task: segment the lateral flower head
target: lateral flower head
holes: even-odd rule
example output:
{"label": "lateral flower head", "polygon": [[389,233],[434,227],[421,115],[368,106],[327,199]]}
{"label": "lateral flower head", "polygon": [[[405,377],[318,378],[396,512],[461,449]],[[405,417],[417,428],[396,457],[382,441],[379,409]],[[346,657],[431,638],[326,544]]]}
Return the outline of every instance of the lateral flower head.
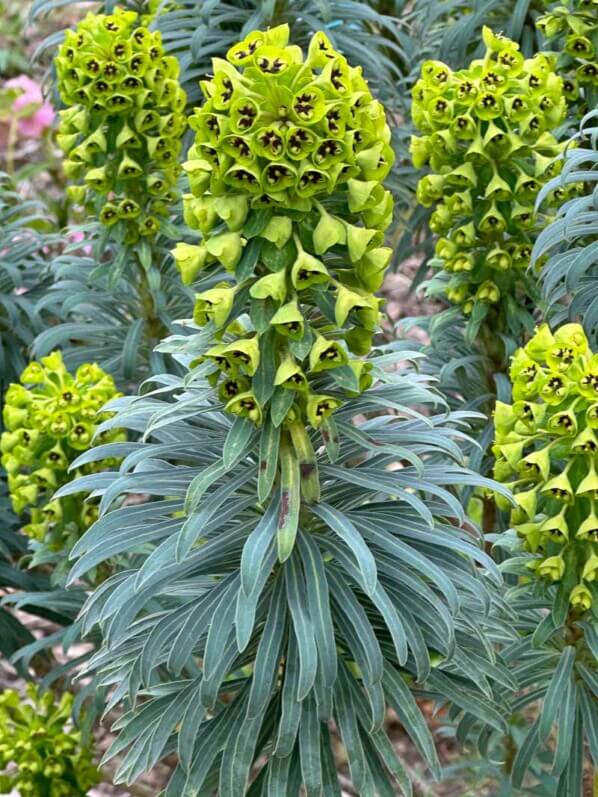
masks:
{"label": "lateral flower head", "polygon": [[465,313],[476,319],[487,317],[490,324],[506,312],[504,308],[510,299],[529,292],[522,279],[531,255],[530,241],[537,221],[534,205],[535,197],[549,177],[545,167],[539,168],[540,158],[551,163],[563,147],[548,132],[560,124],[566,112],[562,79],[553,73],[544,55],[525,60],[518,44],[485,28],[483,37],[486,48],[485,59],[475,59],[467,69],[454,72],[440,62],[425,62],[413,91],[412,118],[422,135],[411,140],[412,163],[418,168],[429,165],[431,171],[419,179],[416,198],[423,206],[435,208],[430,221],[431,229],[442,237],[436,244],[437,265],[448,272],[462,271],[461,265],[467,263],[467,278],[461,278],[458,285],[448,280],[440,282],[449,301],[461,305]]}
{"label": "lateral flower head", "polygon": [[[81,365],[74,376],[65,368],[60,352],[56,351],[37,362],[30,363],[21,374],[22,385],[12,384],[5,393],[4,419],[7,429],[0,438],[1,461],[8,473],[8,487],[14,510],[18,514],[27,513],[35,522],[26,525],[25,530],[54,552],[68,548],[86,528],[78,509],[78,503],[69,497],[50,500],[54,492],[73,478],[68,469],[80,452],[91,447],[98,424],[111,416],[101,409],[110,400],[118,396],[113,379],[95,364]],[[120,441],[125,437],[117,429],[102,433],[102,442]],[[102,470],[106,465],[101,462],[93,462],[82,467],[78,472],[85,474]]]}
{"label": "lateral flower head", "polygon": [[581,324],[567,324],[552,332],[546,324],[539,327],[524,349],[519,349],[513,357],[510,372],[515,400],[512,405],[498,403],[495,415],[496,431],[493,451],[497,457],[495,478],[512,484],[517,508],[511,511],[511,523],[520,536],[525,550],[544,556],[533,572],[552,581],[561,581],[565,575],[580,587],[572,592],[569,599],[573,608],[582,609],[588,602],[583,582],[596,579],[598,560],[593,548],[598,540],[598,519],[596,512],[598,497],[598,476],[595,459],[598,448],[598,438],[595,429],[596,406],[590,379],[596,364],[596,357],[590,349]]}
{"label": "lateral flower head", "polygon": [[[187,126],[185,115],[186,96],[178,82],[179,71],[178,60],[164,53],[160,33],[147,31],[135,13],[116,8],[113,14],[88,14],[75,30],[68,30],[55,60],[60,97],[69,108],[60,114],[60,128],[57,141],[67,156],[64,172],[87,188],[79,198],[89,210],[98,213],[101,223],[119,230],[123,243],[133,244],[142,236],[154,235],[160,228],[160,220],[176,197],[176,184],[180,169],[178,162],[182,136]],[[113,140],[116,146],[107,152],[107,140]],[[101,197],[110,194],[110,206]],[[115,216],[113,207],[122,208]]]}
{"label": "lateral flower head", "polygon": [[46,793],[58,797],[84,797],[100,780],[100,773],[93,763],[93,750],[88,745],[80,730],[72,725],[73,696],[67,692],[60,698],[49,690],[42,691],[30,684],[25,687],[25,695],[10,689],[4,690],[0,698],[0,765],[4,771],[1,782],[3,790],[33,795]]}

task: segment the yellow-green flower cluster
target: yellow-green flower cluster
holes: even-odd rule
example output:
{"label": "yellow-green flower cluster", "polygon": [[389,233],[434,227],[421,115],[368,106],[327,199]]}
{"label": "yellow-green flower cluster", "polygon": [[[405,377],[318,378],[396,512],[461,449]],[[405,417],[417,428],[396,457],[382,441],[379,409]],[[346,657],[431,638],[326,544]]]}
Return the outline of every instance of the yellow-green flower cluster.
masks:
{"label": "yellow-green flower cluster", "polygon": [[65,693],[58,702],[51,690],[41,693],[31,684],[26,686],[26,697],[13,689],[0,692],[0,772],[0,794],[16,793],[24,797],[83,797],[100,779],[98,770],[93,763],[92,750],[82,742],[81,732],[72,726],[71,718],[73,696]]}
{"label": "yellow-green flower cluster", "polygon": [[414,86],[412,113],[414,122],[424,135],[412,138],[411,149],[414,165],[419,168],[429,163],[432,172],[422,177],[417,188],[418,201],[426,207],[434,206],[430,226],[439,236],[435,251],[447,275],[446,297],[469,314],[477,302],[495,304],[504,292],[513,294],[517,272],[522,273],[530,263],[535,221],[534,200],[542,185],[555,175],[560,164],[552,161],[561,148],[551,131],[563,120],[566,108],[561,78],[556,74],[554,58],[543,54],[524,60],[517,44],[484,28],[483,35],[487,50],[484,58],[473,61],[467,69],[454,72],[444,63],[429,60],[422,66],[422,77]]}
{"label": "yellow-green flower cluster", "polygon": [[359,68],[350,67],[322,32],[313,36],[306,58],[298,47],[288,45],[288,26],[280,26],[265,33],[254,32],[229,50],[226,61],[214,59],[214,79],[202,83],[206,101],[190,120],[197,135],[185,166],[193,192],[185,197],[186,224],[203,235],[200,245],[178,244],[173,253],[184,282],[190,284],[202,273],[223,280],[197,296],[194,317],[197,324],[212,323],[217,343],[205,355],[215,369],[210,377],[228,411],[261,423],[266,410],[264,397],[273,391],[255,389],[256,381],[283,395],[289,417],[300,418],[315,427],[341,404],[342,395],[359,392],[371,383],[368,363],[360,358],[368,353],[379,322],[379,302],[373,292],[379,289],[392,251],[383,245],[384,231],[392,219],[392,198],[382,183],[394,161],[383,107],[373,98]]}
{"label": "yellow-green flower cluster", "polygon": [[69,190],[73,199],[83,203],[97,214],[104,226],[120,225],[125,243],[133,243],[141,236],[153,236],[160,228],[160,217],[166,215],[171,204],[176,198],[176,185],[180,170],[179,158],[182,135],[186,128],[185,106],[186,96],[178,81],[179,67],[177,59],[164,53],[159,32],[151,32],[140,24],[136,13],[117,9],[110,15],[88,14],[75,31],[68,31],[55,61],[60,95],[67,108],[60,113],[59,144],[67,156],[64,165],[66,176],[80,183]]}
{"label": "yellow-green flower cluster", "polygon": [[[36,540],[43,541],[53,550],[60,550],[71,545],[96,518],[98,508],[92,504],[81,504],[80,497],[52,498],[53,493],[61,486],[76,477],[77,472],[69,472],[70,465],[80,453],[90,447],[98,424],[109,416],[99,411],[107,401],[118,396],[113,379],[95,364],[83,364],[73,376],[66,370],[60,352],[55,352],[38,362],[31,362],[20,375],[21,384],[12,383],[6,391],[3,418],[5,430],[0,438],[1,463],[8,473],[8,484],[12,505],[16,514],[29,513],[30,521],[24,528],[25,533]],[[109,460],[84,466],[79,473],[90,473],[111,466]],[[125,439],[121,431],[111,431],[101,434],[102,443]]]}
{"label": "yellow-green flower cluster", "polygon": [[496,437],[493,451],[496,457],[495,476],[499,481],[510,482],[517,507],[512,511],[511,522],[524,541],[526,550],[537,555],[528,565],[539,577],[555,582],[567,579],[572,587],[569,598],[571,605],[580,610],[589,610],[598,582],[598,410],[598,354],[591,353],[583,328],[578,324],[566,324],[553,334],[544,323],[525,347],[518,350],[512,359],[510,374],[513,386],[513,404],[497,402],[495,414]]}
{"label": "yellow-green flower cluster", "polygon": [[568,100],[579,104],[582,113],[593,108],[598,97],[598,0],[563,0],[556,3],[546,0],[547,12],[536,21],[536,25],[543,33],[553,49],[558,51],[557,68],[559,73],[563,78],[564,93]]}
{"label": "yellow-green flower cluster", "polygon": [[[189,121],[197,136],[185,167],[190,175],[193,193],[200,196],[208,191],[215,196],[238,194],[247,197],[253,207],[276,207],[304,212],[312,207],[315,197],[326,196],[359,180],[375,184],[361,202],[373,208],[380,201],[388,202],[379,183],[387,175],[393,160],[393,151],[389,144],[390,134],[381,104],[373,100],[360,67],[350,67],[345,58],[335,51],[324,34],[313,36],[306,59],[298,46],[288,46],[288,26],[281,26],[263,33],[256,30],[228,51],[227,60],[213,59],[214,78],[201,84],[206,101]],[[375,199],[370,195],[376,186]]]}

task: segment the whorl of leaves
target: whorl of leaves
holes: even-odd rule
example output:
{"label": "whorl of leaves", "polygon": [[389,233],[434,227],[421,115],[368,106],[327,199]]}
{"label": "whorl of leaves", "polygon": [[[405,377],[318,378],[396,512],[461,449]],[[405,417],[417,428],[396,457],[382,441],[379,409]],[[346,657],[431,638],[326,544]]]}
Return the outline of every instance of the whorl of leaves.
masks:
{"label": "whorl of leaves", "polygon": [[[457,704],[456,713],[472,714],[500,729],[504,722],[492,704],[492,682],[502,672],[481,632],[492,601],[492,587],[472,565],[472,557],[491,572],[494,567],[464,525],[463,511],[450,486],[486,483],[459,465],[460,415],[433,414],[436,398],[423,378],[381,370],[409,354],[401,351],[374,359],[380,384],[338,411],[334,431],[317,458],[322,481],[322,502],[304,506],[295,552],[284,564],[277,563],[276,536],[281,500],[279,487],[268,507],[255,496],[262,480],[273,476],[269,467],[279,435],[270,424],[260,431],[248,424],[243,429],[211,404],[209,384],[191,370],[184,381],[165,377],[153,395],[116,401],[116,424],[144,433],[144,442],[119,444],[119,456],[125,456],[120,472],[82,479],[60,493],[92,488],[102,493],[102,516],[76,546],[72,581],[108,558],[130,551],[130,568],[111,577],[90,599],[83,614],[86,629],[100,624],[105,641],[90,665],[98,680],[115,687],[112,703],[129,700],[130,709],[118,723],[120,734],[109,755],[128,749],[116,780],[132,781],[164,755],[178,750],[180,762],[166,794],[179,795],[186,788],[209,790],[219,783],[223,794],[244,795],[250,771],[263,754],[268,760],[250,794],[293,793],[293,784],[307,783],[310,790],[336,781],[327,724],[334,717],[348,754],[353,782],[358,791],[376,788],[388,793],[386,765],[405,794],[411,793],[407,777],[383,730],[384,705],[392,705],[433,772],[439,771],[432,740],[407,686],[415,679]],[[110,444],[82,455],[77,464],[117,454]],[[168,343],[170,349],[193,356],[194,337]],[[146,493],[152,500],[137,506],[121,506],[127,493]],[[429,418],[407,409],[413,403],[433,409]],[[354,426],[354,413],[373,417]],[[387,470],[400,457],[405,467]]]}

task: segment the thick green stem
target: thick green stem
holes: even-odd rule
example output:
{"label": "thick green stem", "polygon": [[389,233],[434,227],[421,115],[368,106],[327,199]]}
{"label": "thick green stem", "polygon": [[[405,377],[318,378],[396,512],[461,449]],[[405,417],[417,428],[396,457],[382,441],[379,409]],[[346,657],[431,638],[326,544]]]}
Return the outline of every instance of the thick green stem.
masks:
{"label": "thick green stem", "polygon": [[293,422],[288,428],[299,464],[301,483],[301,492],[305,501],[318,503],[320,500],[320,487],[316,456],[308,434],[302,423],[298,422]]}
{"label": "thick green stem", "polygon": [[149,283],[147,271],[141,262],[136,257],[136,264],[139,276],[139,295],[146,325],[146,330],[148,342],[151,349],[167,335],[168,329],[162,321],[157,315],[154,297]]}
{"label": "thick green stem", "polygon": [[292,554],[298,529],[299,515],[301,503],[301,483],[299,462],[292,443],[286,431],[282,436],[280,448],[281,501],[277,532],[278,557],[280,562],[284,562]]}

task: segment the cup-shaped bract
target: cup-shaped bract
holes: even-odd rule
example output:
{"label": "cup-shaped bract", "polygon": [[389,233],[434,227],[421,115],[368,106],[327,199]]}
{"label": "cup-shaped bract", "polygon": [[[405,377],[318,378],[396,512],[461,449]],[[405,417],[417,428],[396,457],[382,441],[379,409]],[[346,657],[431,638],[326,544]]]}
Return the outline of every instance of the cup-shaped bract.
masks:
{"label": "cup-shaped bract", "polygon": [[66,691],[59,700],[50,689],[43,692],[30,683],[24,695],[13,689],[4,690],[0,695],[0,773],[0,792],[4,794],[15,793],[34,796],[47,794],[53,797],[84,797],[100,780],[100,774],[93,762],[93,754],[81,731],[72,725],[73,696]]}
{"label": "cup-shaped bract", "polygon": [[473,61],[467,69],[454,71],[440,62],[428,61],[423,64],[421,77],[414,86],[412,113],[414,123],[423,135],[412,138],[411,151],[414,165],[419,168],[429,164],[431,171],[420,179],[417,189],[418,201],[425,206],[434,208],[430,221],[431,230],[439,236],[436,245],[436,264],[445,271],[442,284],[449,301],[460,305],[467,316],[478,306],[476,318],[524,291],[523,282],[530,260],[536,224],[535,198],[542,186],[559,171],[560,162],[554,160],[562,149],[552,132],[564,118],[566,107],[562,80],[555,72],[555,57],[543,53],[524,60],[517,44],[484,28],[485,57]]}
{"label": "cup-shaped bract", "polygon": [[56,351],[38,361],[30,362],[21,375],[20,382],[9,385],[4,397],[3,421],[5,430],[0,437],[1,462],[8,475],[8,486],[13,509],[19,515],[28,514],[28,521],[23,530],[33,540],[36,547],[43,546],[50,554],[69,549],[96,517],[98,508],[93,504],[81,504],[80,495],[53,499],[55,491],[78,475],[99,471],[115,463],[108,460],[90,462],[75,471],[68,470],[74,460],[96,442],[114,442],[125,438],[119,430],[106,430],[94,438],[98,425],[111,415],[101,411],[104,404],[118,395],[113,379],[95,364],[82,364],[73,376],[65,367],[60,352]]}
{"label": "cup-shaped bract", "polygon": [[511,485],[516,504],[511,513],[511,523],[522,539],[523,548],[533,556],[528,563],[530,570],[547,583],[567,581],[571,606],[582,612],[591,608],[594,571],[591,565],[598,552],[598,475],[596,471],[598,459],[598,355],[592,353],[580,324],[566,324],[553,333],[546,324],[538,328],[529,343],[514,354],[509,375],[513,385],[513,404],[498,402],[495,413],[495,478]]}
{"label": "cup-shaped bract", "polygon": [[598,99],[598,2],[594,0],[565,0],[557,2],[553,0],[545,0],[546,12],[536,20],[536,25],[544,35],[550,47],[557,55],[556,67],[559,75],[563,78],[563,90],[572,107],[580,118],[595,107]]}
{"label": "cup-shaped bract", "polygon": [[361,358],[367,356],[380,319],[379,302],[372,293],[379,288],[391,252],[381,245],[392,216],[392,198],[382,185],[394,160],[383,106],[373,98],[359,68],[350,66],[321,32],[314,37],[306,54],[288,42],[289,30],[285,25],[263,32],[255,31],[229,50],[226,60],[214,58],[212,78],[201,83],[205,101],[189,119],[196,136],[185,167],[192,192],[184,197],[185,218],[191,228],[201,231],[201,244],[179,243],[173,253],[183,281],[188,284],[201,279],[209,288],[197,294],[194,318],[197,325],[213,324],[215,340],[201,352],[211,382],[229,412],[261,425],[273,411],[277,424],[321,426],[347,395],[356,395],[372,382]]}
{"label": "cup-shaped bract", "polygon": [[68,30],[55,61],[59,94],[66,107],[60,114],[60,127],[57,139],[66,156],[64,167],[67,177],[77,183],[71,187],[73,200],[84,203],[106,226],[118,226],[123,243],[134,243],[141,236],[153,236],[159,229],[161,219],[177,196],[177,181],[180,171],[181,138],[187,126],[185,114],[186,96],[178,81],[179,67],[177,59],[164,53],[159,31],[150,32],[135,13],[116,8],[112,15],[88,14],[75,30]]}

